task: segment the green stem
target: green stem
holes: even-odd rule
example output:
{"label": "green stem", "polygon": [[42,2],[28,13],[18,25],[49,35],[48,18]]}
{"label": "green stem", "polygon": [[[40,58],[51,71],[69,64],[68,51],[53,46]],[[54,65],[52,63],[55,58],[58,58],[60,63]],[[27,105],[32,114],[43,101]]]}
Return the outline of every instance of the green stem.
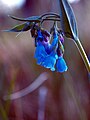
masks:
{"label": "green stem", "polygon": [[49,13],[45,13],[40,16],[40,18],[46,17],[47,16],[51,16],[52,15],[57,17],[60,18],[60,15],[56,13],[51,12]]}
{"label": "green stem", "polygon": [[88,58],[82,45],[79,39],[75,41],[75,43],[79,51],[84,62],[88,72],[90,73],[90,63]]}
{"label": "green stem", "polygon": [[42,22],[47,21],[59,21],[60,23],[60,19],[50,18],[46,18],[42,20]]}

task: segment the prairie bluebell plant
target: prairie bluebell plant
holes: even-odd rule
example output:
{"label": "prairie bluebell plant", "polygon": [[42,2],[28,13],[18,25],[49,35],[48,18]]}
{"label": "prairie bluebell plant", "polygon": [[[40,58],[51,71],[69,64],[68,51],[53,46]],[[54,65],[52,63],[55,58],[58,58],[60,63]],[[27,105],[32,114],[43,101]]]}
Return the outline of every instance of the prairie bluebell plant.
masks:
{"label": "prairie bluebell plant", "polygon": [[[18,18],[13,16],[9,16],[13,19],[21,21],[24,21],[24,23],[16,26],[13,28],[9,30],[5,30],[5,31],[12,32],[23,32],[29,30],[30,30],[32,36],[35,40],[35,45],[36,49],[35,50],[35,54],[34,56],[37,62],[37,64],[42,66],[46,68],[48,68],[52,71],[64,72],[67,71],[68,68],[65,61],[63,57],[64,53],[64,45],[63,47],[64,41],[64,34],[65,36],[65,37],[70,38],[73,40],[77,47],[85,64],[88,71],[90,74],[90,64],[86,54],[80,41],[78,37],[78,33],[77,28],[75,17],[72,9],[70,5],[67,0],[59,0],[60,6],[60,15],[59,15],[55,13],[46,13],[40,16],[34,16],[30,17],[23,19],[25,18]],[[52,28],[51,27],[50,32],[41,27],[44,21],[54,21],[54,24]],[[58,21],[60,24],[61,28],[58,28],[55,24]]]}

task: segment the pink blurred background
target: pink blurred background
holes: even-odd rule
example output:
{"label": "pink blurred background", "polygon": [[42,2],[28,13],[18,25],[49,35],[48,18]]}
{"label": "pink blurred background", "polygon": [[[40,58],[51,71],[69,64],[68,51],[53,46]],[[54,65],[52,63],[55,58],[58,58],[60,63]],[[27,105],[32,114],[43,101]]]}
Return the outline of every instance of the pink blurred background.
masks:
{"label": "pink blurred background", "polygon": [[[67,62],[69,69],[67,72],[63,73],[52,72],[42,67],[37,65],[34,56],[34,52],[35,48],[34,45],[34,40],[31,36],[29,31],[21,34],[16,38],[17,33],[8,33],[0,31],[0,120],[90,120],[90,76],[87,71],[79,53],[73,41],[69,40],[65,40],[65,58]],[[9,1],[6,5],[2,0],[0,0],[0,30],[7,29],[12,27],[21,22],[15,21],[8,17],[8,14],[13,15],[19,17],[27,17],[41,14],[47,12],[55,12],[59,13],[59,4],[58,0],[48,0],[42,1],[44,0],[25,0],[21,6],[13,6],[9,5]],[[77,20],[78,29],[79,33],[79,37],[84,48],[89,58],[90,56],[90,11],[90,0],[79,0],[81,1],[70,3],[73,9]],[[13,97],[10,98],[13,100],[4,100],[3,98],[9,94],[16,93],[18,94],[13,94],[14,97],[16,95],[17,99]],[[46,27],[49,28],[51,24],[45,24]]]}

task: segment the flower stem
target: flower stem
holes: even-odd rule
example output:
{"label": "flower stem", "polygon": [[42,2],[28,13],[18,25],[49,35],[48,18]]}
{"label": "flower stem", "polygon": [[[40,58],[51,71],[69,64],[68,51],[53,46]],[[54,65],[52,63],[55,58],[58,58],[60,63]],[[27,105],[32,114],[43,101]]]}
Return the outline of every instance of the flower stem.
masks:
{"label": "flower stem", "polygon": [[88,58],[82,45],[79,39],[75,41],[75,43],[79,51],[84,62],[88,72],[90,73],[90,63]]}
{"label": "flower stem", "polygon": [[56,13],[51,12],[49,13],[45,13],[40,16],[40,18],[42,18],[48,16],[52,16],[52,15],[56,17],[60,18],[60,15]]}
{"label": "flower stem", "polygon": [[47,21],[59,21],[60,23],[60,19],[50,18],[46,18],[42,20],[42,22]]}

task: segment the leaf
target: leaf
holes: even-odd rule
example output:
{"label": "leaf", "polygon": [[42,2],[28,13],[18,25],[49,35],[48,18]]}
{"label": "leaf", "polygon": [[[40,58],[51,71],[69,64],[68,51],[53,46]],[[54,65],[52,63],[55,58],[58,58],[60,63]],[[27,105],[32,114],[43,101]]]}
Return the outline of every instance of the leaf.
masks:
{"label": "leaf", "polygon": [[59,0],[60,6],[60,11],[61,23],[62,29],[64,32],[66,36],[67,37],[71,38],[75,40],[78,40],[78,32],[76,22],[75,16],[73,11],[70,5],[67,0]]}
{"label": "leaf", "polygon": [[9,17],[11,17],[13,19],[20,21],[24,21],[31,22],[40,21],[40,16],[33,16],[26,18],[20,18],[13,16],[9,15]]}
{"label": "leaf", "polygon": [[21,32],[28,31],[30,28],[31,30],[31,28],[33,24],[34,23],[29,22],[25,22],[25,23],[17,25],[11,29],[9,30],[3,30],[6,32]]}

